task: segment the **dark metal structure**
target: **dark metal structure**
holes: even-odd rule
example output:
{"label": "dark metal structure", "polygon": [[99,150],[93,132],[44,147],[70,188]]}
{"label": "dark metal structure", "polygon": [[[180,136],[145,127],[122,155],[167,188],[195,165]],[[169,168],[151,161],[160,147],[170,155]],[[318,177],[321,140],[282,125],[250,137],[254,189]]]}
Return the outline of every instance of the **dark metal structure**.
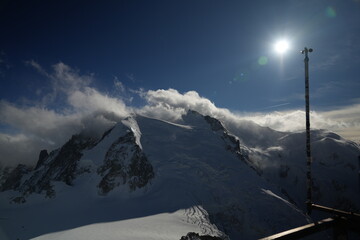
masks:
{"label": "dark metal structure", "polygon": [[318,222],[309,224],[289,230],[279,233],[264,238],[258,239],[261,240],[290,240],[303,238],[315,233],[321,231],[331,228],[334,224],[335,219],[333,218],[328,218]]}
{"label": "dark metal structure", "polygon": [[[313,49],[305,47],[300,53],[305,54],[304,62],[305,66],[305,93],[306,127],[306,163],[307,169],[306,173],[307,181],[307,195],[306,206],[308,215],[311,215],[312,210],[316,210],[328,213],[332,215],[332,217],[328,218],[309,224],[292,229],[270,236],[260,239],[261,240],[294,240],[303,238],[315,233],[329,229],[333,229],[333,240],[347,240],[349,231],[357,232],[360,238],[360,214],[358,213],[348,212],[315,204],[312,203],[312,178],[311,167],[312,159],[311,155],[310,128],[310,114],[309,91],[309,60],[308,53],[313,52]],[[359,171],[359,192],[360,190],[360,169]],[[359,157],[359,170],[360,168],[360,155]]]}
{"label": "dark metal structure", "polygon": [[258,240],[295,240],[303,238],[315,233],[330,229],[334,230],[333,231],[333,240],[344,240],[348,239],[348,231],[356,232],[360,235],[360,214],[356,213],[343,211],[314,204],[310,204],[312,209],[321,211],[329,213],[333,215],[332,217],[328,218],[309,224],[279,233],[260,239]]}
{"label": "dark metal structure", "polygon": [[305,54],[304,62],[305,66],[305,94],[306,116],[306,146],[307,166],[307,170],[306,174],[307,178],[307,203],[306,201],[307,208],[307,212],[310,216],[311,212],[312,196],[312,184],[311,165],[312,159],[311,155],[310,136],[310,113],[309,92],[309,60],[308,53],[312,52],[314,50],[313,49],[305,47],[300,53]]}

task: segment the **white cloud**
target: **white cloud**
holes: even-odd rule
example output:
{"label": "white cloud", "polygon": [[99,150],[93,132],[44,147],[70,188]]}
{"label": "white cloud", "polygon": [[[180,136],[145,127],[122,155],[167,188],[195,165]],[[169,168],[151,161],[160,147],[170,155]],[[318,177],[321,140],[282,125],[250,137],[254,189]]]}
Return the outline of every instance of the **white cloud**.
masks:
{"label": "white cloud", "polygon": [[337,132],[346,138],[356,141],[360,144],[360,103],[358,103],[349,106],[330,111],[324,112],[322,114],[325,118],[330,119],[336,120],[336,122],[341,123],[340,127],[332,129],[336,132]]}
{"label": "white cloud", "polygon": [[[35,107],[17,107],[7,102],[1,101],[0,104],[0,110],[1,122],[11,126],[27,134],[34,135],[47,141],[57,142],[56,138],[63,139],[63,135],[68,136],[73,130],[78,129],[81,124],[80,120],[76,114],[70,115],[58,114],[52,110],[48,110],[43,108]],[[63,128],[65,128],[65,132]]]}
{"label": "white cloud", "polygon": [[89,87],[85,87],[82,91],[78,90],[71,93],[68,97],[68,103],[78,111],[87,112],[99,111],[112,112],[116,114],[121,117],[128,116],[130,109],[128,109],[121,99],[114,98],[109,96],[101,93],[94,89]]}
{"label": "white cloud", "polygon": [[33,60],[30,60],[25,62],[26,64],[27,65],[28,65],[34,68],[40,73],[45,76],[50,77],[50,76],[42,66]]}
{"label": "white cloud", "polygon": [[[0,103],[0,123],[9,126],[21,134],[7,134],[1,133],[0,163],[11,165],[17,164],[21,162],[27,164],[34,164],[40,150],[45,148],[49,150],[59,147],[67,141],[72,135],[84,130],[89,134],[102,134],[108,128],[120,119],[129,115],[130,111],[121,100],[100,92],[89,86],[93,79],[93,75],[80,75],[79,72],[62,63],[53,65],[53,73],[47,73],[37,62],[31,61],[27,63],[32,66],[43,75],[47,77],[52,83],[52,90],[45,98],[42,105],[24,106],[20,106],[1,100]],[[47,107],[50,104],[54,104],[55,101],[60,102],[61,106],[60,110],[56,111]]]}
{"label": "white cloud", "polygon": [[[140,94],[149,104],[140,110],[140,113],[153,117],[169,120],[177,120],[181,118],[181,115],[189,109],[195,110],[204,115],[209,115],[217,118],[230,128],[239,127],[239,124],[244,124],[243,120],[254,122],[262,126],[271,128],[280,131],[297,131],[305,129],[305,112],[302,110],[295,110],[280,112],[271,112],[265,113],[261,112],[257,113],[235,113],[231,112],[227,109],[217,107],[209,100],[200,96],[197,92],[191,91],[182,94],[172,88],[167,90],[150,90],[146,92],[142,91]],[[356,104],[335,110],[320,112],[313,111],[310,113],[311,119],[311,129],[327,129],[335,132],[346,138],[359,142],[360,138],[360,104]]]}
{"label": "white cloud", "polygon": [[[353,141],[360,142],[360,103],[348,106],[340,107],[338,109],[329,111],[311,111],[310,116],[311,128],[316,129],[326,129],[335,132],[348,139]],[[296,110],[292,111],[278,112],[251,114],[242,118],[258,123],[263,126],[267,126],[276,130],[283,131],[296,131],[305,129],[305,112],[301,110]]]}
{"label": "white cloud", "polygon": [[[336,133],[347,139],[360,143],[360,104],[352,106],[346,106],[338,110],[330,111],[310,111],[310,117],[311,129],[326,129]],[[252,121],[262,126],[266,126],[279,131],[297,131],[305,129],[305,112],[301,110],[296,110],[292,111],[250,114],[244,114],[243,119]]]}
{"label": "white cloud", "polygon": [[[269,127],[276,130],[281,131],[296,131],[305,129],[305,112],[301,110],[294,110],[292,111],[277,112],[264,113],[246,114],[241,118],[248,120],[253,121],[260,125]],[[325,117],[324,113],[319,113],[311,110],[310,115],[311,128],[320,129],[329,129],[334,128],[338,129],[346,126],[345,122]]]}
{"label": "white cloud", "polygon": [[168,117],[171,119],[180,119],[183,113],[190,109],[198,112],[204,115],[208,115],[216,117],[221,119],[225,115],[229,115],[230,111],[226,109],[217,107],[208,99],[200,96],[197,92],[193,91],[189,91],[182,94],[174,89],[162,90],[164,89],[160,89],[155,91],[151,90],[144,92],[139,93],[149,104],[139,111],[143,114],[158,115],[157,117],[162,119]]}
{"label": "white cloud", "polygon": [[[204,115],[210,115],[222,121],[226,127],[233,131],[240,129],[246,134],[258,135],[257,141],[263,141],[266,137],[260,135],[265,133],[254,123],[281,131],[296,131],[305,129],[304,111],[300,110],[281,112],[259,113],[235,113],[223,108],[219,108],[207,98],[201,96],[195,91],[180,93],[174,89],[163,89],[146,91],[142,89],[136,91],[132,90],[127,91],[124,85],[116,79],[114,85],[120,88],[122,95],[116,97],[100,92],[89,85],[94,80],[93,75],[82,75],[77,71],[62,63],[54,64],[51,73],[46,72],[40,65],[33,61],[27,63],[32,66],[43,75],[47,77],[52,84],[52,89],[43,105],[19,106],[0,99],[0,124],[5,125],[15,130],[15,134],[0,133],[0,163],[10,165],[21,163],[30,164],[35,164],[36,160],[41,149],[52,150],[64,144],[73,134],[83,131],[88,134],[99,136],[108,128],[120,120],[134,112],[152,117],[170,121],[181,121],[181,117],[187,110],[192,109]],[[339,133],[345,137],[354,140],[360,141],[360,103],[345,108],[324,112],[311,112],[311,118],[312,128],[322,128]],[[142,108],[135,108],[127,106],[122,99],[124,94],[127,98],[131,94],[137,94],[147,102]],[[56,110],[49,108],[55,104],[61,103],[60,110]]]}
{"label": "white cloud", "polygon": [[42,147],[49,147],[49,143],[44,143],[40,140],[36,138],[30,138],[23,134],[12,135],[4,134],[0,133],[0,150],[1,158],[0,165],[8,165],[13,166],[14,164],[23,163],[27,164],[32,163],[36,161],[40,151],[42,150]]}
{"label": "white cloud", "polygon": [[74,91],[80,90],[89,85],[93,80],[93,75],[79,75],[79,71],[73,69],[67,65],[61,62],[60,63],[53,65],[53,67],[54,73],[50,76],[55,80],[54,83],[56,88],[66,93],[70,93]]}
{"label": "white cloud", "polygon": [[122,93],[126,92],[125,91],[125,87],[121,81],[119,81],[119,80],[115,75],[114,80],[114,86],[116,89],[117,90]]}

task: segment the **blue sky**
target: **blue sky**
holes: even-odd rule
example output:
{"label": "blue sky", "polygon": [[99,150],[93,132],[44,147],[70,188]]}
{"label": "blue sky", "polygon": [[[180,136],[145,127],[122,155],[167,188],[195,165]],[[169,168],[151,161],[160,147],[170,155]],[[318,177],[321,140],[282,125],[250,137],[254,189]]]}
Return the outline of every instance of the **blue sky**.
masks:
{"label": "blue sky", "polygon": [[[358,107],[360,103],[360,0],[317,0],[311,1],[295,0],[213,1],[209,0],[161,1],[0,1],[0,82],[1,119],[0,128],[3,140],[11,142],[15,136],[36,137],[44,142],[56,141],[26,127],[30,123],[16,122],[8,110],[13,109],[12,114],[33,110],[46,111],[57,116],[67,117],[79,111],[72,90],[66,88],[82,89],[82,93],[89,94],[91,89],[122,104],[124,108],[144,108],[156,98],[152,94],[169,94],[160,101],[173,101],[172,97],[181,96],[188,100],[190,96],[212,103],[218,108],[227,109],[233,113],[275,128],[279,122],[288,120],[290,124],[289,114],[300,113],[304,108],[304,75],[303,56],[299,53],[305,46],[313,48],[314,52],[310,54],[310,80],[311,106],[319,128],[335,126],[333,130],[358,141],[358,133],[352,135],[348,132],[359,132],[360,122]],[[288,39],[291,48],[283,55],[275,54],[273,47],[278,39]],[[76,80],[79,85],[60,83]],[[291,130],[291,126],[277,128],[279,130]],[[162,89],[166,92],[155,92]]]}

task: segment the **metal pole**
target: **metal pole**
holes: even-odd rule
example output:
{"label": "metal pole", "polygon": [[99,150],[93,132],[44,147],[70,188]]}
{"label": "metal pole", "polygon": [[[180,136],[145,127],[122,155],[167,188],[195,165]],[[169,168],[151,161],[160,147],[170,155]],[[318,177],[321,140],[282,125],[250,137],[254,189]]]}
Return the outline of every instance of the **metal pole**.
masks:
{"label": "metal pole", "polygon": [[311,156],[310,135],[310,114],[309,93],[309,63],[308,65],[309,61],[308,53],[313,51],[311,48],[309,49],[305,47],[301,52],[306,55],[305,56],[304,60],[305,66],[305,92],[306,114],[306,146],[307,166],[307,170],[306,174],[307,178],[307,198],[306,202],[307,208],[307,212],[310,216],[311,213],[312,197],[312,186],[311,165],[312,160]]}

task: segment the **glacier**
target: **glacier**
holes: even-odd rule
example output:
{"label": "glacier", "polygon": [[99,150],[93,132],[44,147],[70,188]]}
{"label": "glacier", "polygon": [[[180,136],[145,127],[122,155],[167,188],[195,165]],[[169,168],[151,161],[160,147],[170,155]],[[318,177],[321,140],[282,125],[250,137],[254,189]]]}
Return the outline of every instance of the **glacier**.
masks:
{"label": "glacier", "polygon": [[[215,236],[225,239],[256,239],[311,222],[311,218],[305,214],[306,181],[305,172],[305,132],[280,132],[245,121],[236,126],[226,126],[216,119],[190,110],[177,122],[170,122],[139,115],[125,118],[106,131],[99,139],[80,133],[76,134],[62,147],[40,156],[38,164],[34,167],[20,165],[14,169],[2,169],[0,181],[0,239],[178,239],[190,232]],[[360,200],[357,158],[360,154],[360,149],[358,145],[326,130],[312,130],[314,202],[349,211],[360,211]],[[313,220],[324,216],[320,213],[313,213]]]}

